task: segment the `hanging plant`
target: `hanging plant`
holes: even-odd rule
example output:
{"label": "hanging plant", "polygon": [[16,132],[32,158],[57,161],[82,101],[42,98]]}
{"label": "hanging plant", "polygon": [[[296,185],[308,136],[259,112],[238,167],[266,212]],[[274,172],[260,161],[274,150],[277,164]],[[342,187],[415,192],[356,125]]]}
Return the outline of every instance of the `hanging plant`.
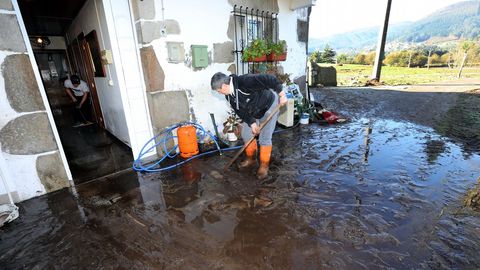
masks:
{"label": "hanging plant", "polygon": [[267,56],[267,60],[270,61],[285,61],[287,56],[287,47],[286,42],[285,40],[281,40],[276,43],[272,42],[268,44],[267,49],[269,52]]}
{"label": "hanging plant", "polygon": [[242,58],[244,62],[264,62],[266,61],[266,57],[269,52],[269,51],[266,44],[264,40],[258,39],[254,39],[248,47],[243,50],[243,53]]}

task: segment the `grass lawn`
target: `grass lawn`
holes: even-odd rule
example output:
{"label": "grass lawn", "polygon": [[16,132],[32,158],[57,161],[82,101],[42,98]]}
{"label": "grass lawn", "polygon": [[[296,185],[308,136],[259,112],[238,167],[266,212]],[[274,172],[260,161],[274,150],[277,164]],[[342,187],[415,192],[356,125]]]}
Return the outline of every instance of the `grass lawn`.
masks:
{"label": "grass lawn", "polygon": [[[382,66],[381,81],[388,85],[406,85],[441,81],[452,80],[457,80],[458,68],[452,69],[445,67],[433,67],[429,69],[425,68],[414,68],[398,67]],[[338,85],[345,86],[363,86],[370,78],[372,72],[373,66],[365,65],[359,65],[348,64],[341,66],[333,65],[337,71],[337,79]],[[464,78],[480,78],[480,67],[467,67],[463,69],[462,76]],[[321,64],[321,66],[333,66],[329,64]]]}

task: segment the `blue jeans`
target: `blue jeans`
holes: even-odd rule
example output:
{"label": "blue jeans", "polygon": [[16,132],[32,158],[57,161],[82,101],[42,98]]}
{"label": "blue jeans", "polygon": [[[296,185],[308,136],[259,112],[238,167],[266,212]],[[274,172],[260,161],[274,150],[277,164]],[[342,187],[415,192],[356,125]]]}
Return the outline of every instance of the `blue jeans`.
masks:
{"label": "blue jeans", "polygon": [[[276,124],[279,112],[277,111],[269,122],[263,128],[259,135],[259,142],[260,146],[265,146],[272,145],[272,136],[275,129]],[[261,119],[256,119],[257,125],[259,125],[266,120],[271,113],[278,104],[279,100],[278,93],[274,92],[275,97],[273,102],[265,114]],[[242,130],[241,134],[242,138],[245,143],[249,141],[253,136],[252,131],[249,125],[245,121],[242,125]]]}

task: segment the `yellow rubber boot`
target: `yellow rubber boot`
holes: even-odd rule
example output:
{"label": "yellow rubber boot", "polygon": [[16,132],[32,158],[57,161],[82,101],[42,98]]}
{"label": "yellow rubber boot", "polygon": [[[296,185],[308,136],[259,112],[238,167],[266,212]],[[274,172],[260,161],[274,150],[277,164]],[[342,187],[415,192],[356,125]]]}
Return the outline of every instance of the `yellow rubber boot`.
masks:
{"label": "yellow rubber boot", "polygon": [[246,159],[241,162],[240,163],[238,167],[241,169],[243,169],[251,166],[255,164],[256,164],[256,160],[257,144],[257,139],[253,140],[245,150],[246,158]]}
{"label": "yellow rubber boot", "polygon": [[257,172],[257,178],[260,180],[267,178],[269,169],[269,165],[271,157],[272,145],[268,145],[270,146],[260,146],[260,166]]}

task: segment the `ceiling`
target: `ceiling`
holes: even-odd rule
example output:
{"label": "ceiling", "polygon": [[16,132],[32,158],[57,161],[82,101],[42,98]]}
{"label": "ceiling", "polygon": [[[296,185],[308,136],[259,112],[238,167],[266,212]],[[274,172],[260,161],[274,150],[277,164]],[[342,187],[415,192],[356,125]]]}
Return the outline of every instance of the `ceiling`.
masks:
{"label": "ceiling", "polygon": [[18,0],[18,2],[26,28],[29,36],[43,35],[54,36],[64,36],[68,28],[86,1],[87,0]]}

